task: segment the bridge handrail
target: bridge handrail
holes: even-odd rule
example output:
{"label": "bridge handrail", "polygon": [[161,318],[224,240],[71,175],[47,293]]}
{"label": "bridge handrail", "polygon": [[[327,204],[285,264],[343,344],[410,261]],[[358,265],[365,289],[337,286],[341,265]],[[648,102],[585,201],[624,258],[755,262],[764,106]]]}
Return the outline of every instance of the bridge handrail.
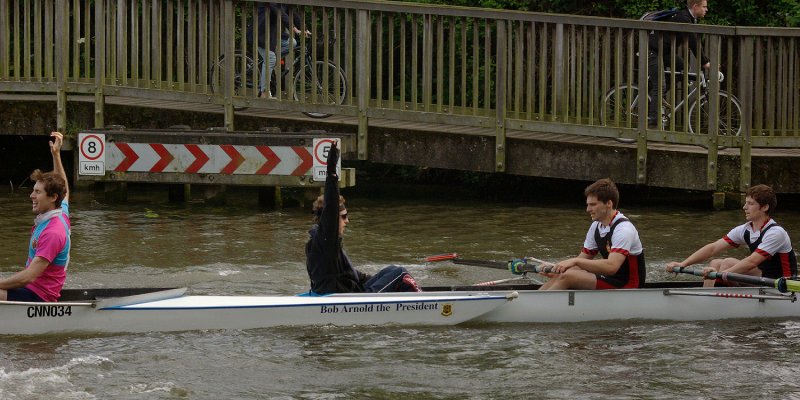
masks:
{"label": "bridge handrail", "polygon": [[[315,61],[329,58],[342,67],[350,86],[344,104],[322,104],[313,100],[261,101],[255,88],[233,91],[233,76],[223,76],[222,93],[209,92],[210,65],[223,54],[244,50],[253,55],[255,48],[244,40],[242,30],[253,21],[254,1],[155,1],[133,14],[125,1],[97,0],[92,7],[80,2],[0,0],[0,36],[9,39],[0,41],[0,97],[4,93],[56,93],[60,105],[68,101],[67,93],[94,93],[97,125],[102,127],[104,96],[122,96],[212,104],[224,107],[226,125],[232,129],[235,107],[335,113],[358,117],[363,131],[372,117],[486,127],[497,140],[497,170],[504,170],[505,139],[511,130],[553,132],[633,141],[646,150],[648,142],[703,145],[708,148],[796,147],[800,145],[800,98],[795,87],[800,80],[800,28],[735,27],[678,24],[383,1],[284,0],[299,7],[305,27],[318,36],[331,35],[338,39],[331,50],[313,56]],[[650,31],[665,31],[662,47],[671,42],[670,32],[702,35],[701,53],[711,59],[711,74],[726,73],[728,80],[710,83],[706,98],[696,98],[697,106],[673,110],[675,116],[666,129],[650,129],[633,114],[643,115],[647,102],[640,102],[630,115],[609,123],[602,117],[607,93],[620,85],[646,87],[648,59],[636,55],[649,53],[648,40]],[[736,119],[720,90],[735,95],[742,104],[741,136],[721,136],[717,126]],[[671,59],[682,58],[690,71],[698,71],[700,62],[685,49],[671,46]],[[677,104],[680,79],[667,83],[666,103]],[[359,157],[366,158],[366,132],[359,138]],[[693,119],[708,132],[695,132],[688,122]],[[66,114],[59,113],[58,126],[66,126]],[[247,70],[253,82],[258,79],[256,70]],[[43,33],[30,26],[45,26]]]}

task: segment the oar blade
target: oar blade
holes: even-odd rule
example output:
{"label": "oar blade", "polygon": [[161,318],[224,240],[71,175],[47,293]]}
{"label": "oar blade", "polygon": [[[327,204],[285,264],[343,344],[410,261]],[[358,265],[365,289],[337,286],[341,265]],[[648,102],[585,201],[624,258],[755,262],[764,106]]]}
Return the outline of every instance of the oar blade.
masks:
{"label": "oar blade", "polygon": [[457,258],[459,254],[455,253],[444,253],[446,254],[442,254],[429,256],[425,258],[425,262],[437,262],[442,261],[453,260]]}

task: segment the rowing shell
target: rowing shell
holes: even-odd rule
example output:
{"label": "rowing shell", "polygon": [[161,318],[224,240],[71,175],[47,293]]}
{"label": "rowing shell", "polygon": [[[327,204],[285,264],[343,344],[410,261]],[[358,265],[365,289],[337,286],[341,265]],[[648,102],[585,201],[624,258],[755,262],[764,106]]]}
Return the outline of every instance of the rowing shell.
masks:
{"label": "rowing shell", "polygon": [[[517,299],[477,318],[472,322],[509,323],[565,323],[635,319],[671,321],[691,321],[760,318],[800,318],[800,306],[794,293],[781,293],[772,288],[754,287],[724,287],[706,288],[700,287],[701,282],[654,282],[641,289],[597,290],[561,290],[543,291],[529,290],[537,285],[512,285],[507,288],[500,286],[474,288],[479,290],[506,293],[508,289],[514,289],[518,295]],[[429,288],[441,291],[446,288]]]}
{"label": "rowing shell", "polygon": [[124,296],[82,301],[78,299],[67,301],[71,296],[64,296],[66,300],[56,303],[0,302],[0,334],[42,334],[88,332],[110,333],[220,329],[248,329],[281,326],[334,325],[341,326],[393,324],[398,325],[453,325],[476,319],[513,299],[514,293],[472,293],[439,295],[424,293],[414,296],[323,296],[319,297],[299,296],[185,296],[185,289],[169,289]]}
{"label": "rowing shell", "polygon": [[466,323],[561,323],[633,319],[683,321],[714,320],[734,318],[800,318],[800,306],[794,294],[784,294],[770,288],[748,287],[729,287],[707,288],[698,287],[699,282],[655,282],[642,289],[537,291],[537,285],[513,285],[446,287],[427,287],[423,293],[341,294],[319,297],[293,296],[186,296],[183,289],[156,290],[150,289],[103,289],[82,291],[65,290],[60,303],[34,303],[0,302],[0,334],[25,334],[87,332],[104,332],[108,333],[216,329],[246,329],[282,326],[341,325],[453,325]]}

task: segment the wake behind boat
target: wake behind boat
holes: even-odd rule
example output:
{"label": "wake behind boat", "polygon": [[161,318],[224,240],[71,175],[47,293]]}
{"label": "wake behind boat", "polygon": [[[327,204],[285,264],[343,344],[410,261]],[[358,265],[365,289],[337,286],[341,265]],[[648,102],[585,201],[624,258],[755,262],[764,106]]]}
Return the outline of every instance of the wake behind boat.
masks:
{"label": "wake behind boat", "polygon": [[399,325],[453,325],[472,320],[516,298],[514,293],[471,293],[439,295],[434,293],[419,293],[415,296],[363,296],[345,295],[312,297],[308,296],[186,296],[186,288],[174,289],[124,289],[64,290],[58,303],[0,302],[0,334],[45,334],[87,332],[109,333],[219,329],[249,329],[279,326],[334,325],[341,326],[394,324]]}
{"label": "wake behind boat", "polygon": [[0,334],[33,334],[87,332],[111,333],[216,329],[248,329],[281,326],[335,325],[340,326],[371,325],[454,325],[466,323],[563,323],[633,319],[679,321],[712,320],[738,318],[800,318],[800,308],[794,293],[782,293],[775,289],[762,287],[729,287],[701,288],[699,282],[672,281],[648,283],[643,289],[538,291],[535,284],[518,284],[487,286],[429,287],[422,293],[339,294],[317,297],[293,296],[187,296],[184,289],[123,289],[65,290],[59,303],[0,302]]}

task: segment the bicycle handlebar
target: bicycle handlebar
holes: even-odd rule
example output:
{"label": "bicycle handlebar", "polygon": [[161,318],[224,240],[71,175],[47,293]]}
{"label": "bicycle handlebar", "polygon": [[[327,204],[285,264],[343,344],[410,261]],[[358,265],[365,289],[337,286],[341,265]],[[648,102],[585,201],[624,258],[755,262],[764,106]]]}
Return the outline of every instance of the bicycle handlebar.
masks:
{"label": "bicycle handlebar", "polygon": [[[703,87],[707,87],[710,80],[706,76],[701,70],[700,72],[702,79],[699,84]],[[725,76],[723,72],[722,71],[718,71],[718,80],[720,83],[724,81]]]}

